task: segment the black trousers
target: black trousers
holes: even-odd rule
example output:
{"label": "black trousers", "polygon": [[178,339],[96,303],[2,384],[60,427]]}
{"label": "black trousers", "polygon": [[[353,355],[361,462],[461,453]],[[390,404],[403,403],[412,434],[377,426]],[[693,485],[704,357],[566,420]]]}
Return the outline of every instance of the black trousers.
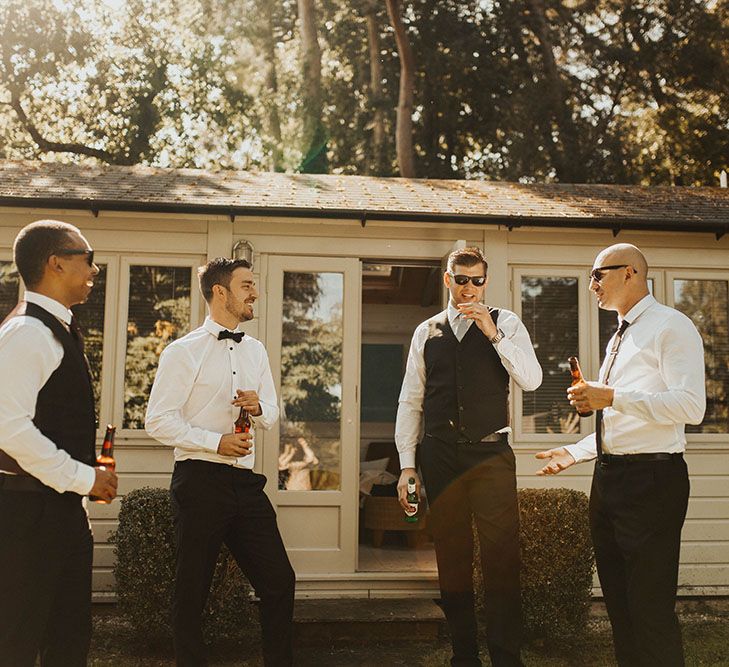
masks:
{"label": "black trousers", "polygon": [[683,667],[684,659],[680,628],[675,611],[681,532],[687,509],[689,493],[689,482],[686,464],[681,456],[670,460],[650,462],[611,462],[606,466],[596,465],[590,499],[590,520],[598,573],[612,627],[617,662],[620,667]]}
{"label": "black trousers", "polygon": [[240,568],[251,583],[259,597],[264,665],[280,667],[292,665],[292,625],[295,578],[278,529],[274,510],[263,490],[267,478],[248,470],[204,461],[188,460],[175,463],[171,487],[176,537],[176,579],[173,604],[174,641],[177,664],[183,667],[199,667],[207,664],[201,629],[201,618],[209,591],[216,561],[223,543],[227,545]]}
{"label": "black trousers", "polygon": [[93,541],[86,512],[79,495],[70,493],[60,494],[53,491],[14,491],[0,475],[0,667],[32,667],[40,654],[42,667],[82,667],[86,665],[91,636],[91,576]]}
{"label": "black trousers", "polygon": [[521,665],[520,654],[522,629],[520,584],[519,527],[514,454],[507,443],[486,443],[450,445],[427,435],[420,446],[420,461],[430,507],[429,524],[434,538],[442,603],[450,631],[453,651],[452,665],[479,665],[476,617],[474,607],[473,576],[473,541],[472,516],[475,521],[479,538],[485,595],[488,650],[494,667]]}

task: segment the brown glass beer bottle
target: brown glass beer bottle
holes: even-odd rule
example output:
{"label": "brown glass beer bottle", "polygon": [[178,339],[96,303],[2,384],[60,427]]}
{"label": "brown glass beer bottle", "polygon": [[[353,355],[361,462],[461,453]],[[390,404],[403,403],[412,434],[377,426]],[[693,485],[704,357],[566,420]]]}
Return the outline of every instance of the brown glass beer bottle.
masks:
{"label": "brown glass beer bottle", "polygon": [[[114,440],[116,427],[108,424],[102,446],[101,452],[96,460],[96,467],[106,470],[115,471],[115,461],[113,453],[114,447]],[[111,502],[103,499],[97,496],[89,496],[90,500],[94,502],[108,504]]]}
{"label": "brown glass beer bottle", "polygon": [[[574,386],[578,384],[585,384],[585,382],[579,363],[577,356],[572,356],[567,359],[570,365],[570,371],[572,378],[571,386]],[[584,411],[576,410],[580,417],[588,417],[594,414],[592,410]]]}
{"label": "brown glass beer bottle", "polygon": [[248,433],[251,428],[251,422],[249,414],[245,409],[241,408],[240,412],[238,417],[234,423],[234,433]]}

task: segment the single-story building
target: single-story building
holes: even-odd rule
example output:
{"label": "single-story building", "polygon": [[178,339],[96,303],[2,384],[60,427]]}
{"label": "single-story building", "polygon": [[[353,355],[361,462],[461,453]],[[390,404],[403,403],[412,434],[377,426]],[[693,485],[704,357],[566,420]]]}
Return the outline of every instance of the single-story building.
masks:
{"label": "single-story building", "polygon": [[[544,383],[535,393],[512,389],[512,428],[520,487],[566,486],[588,492],[592,466],[576,466],[557,478],[536,477],[535,451],[574,441],[594,428],[594,418],[578,420],[565,399],[569,355],[579,355],[586,376],[595,378],[616,314],[600,311],[588,290],[589,272],[597,250],[620,240],[637,244],[648,256],[652,294],[692,317],[705,341],[708,407],[703,424],[689,428],[687,457],[693,485],[684,533],[680,575],[681,595],[729,594],[729,189],[713,188],[558,185],[165,169],[145,167],[93,167],[52,163],[0,162],[0,310],[4,317],[22,292],[11,262],[13,239],[22,225],[49,216],[78,225],[90,241],[102,270],[89,302],[79,308],[95,382],[101,438],[107,422],[118,426],[116,449],[121,495],[141,486],[167,487],[173,463],[172,450],[150,439],[143,430],[145,404],[160,352],[168,342],[202,323],[206,310],[196,285],[195,268],[214,256],[252,256],[261,297],[247,331],[266,343],[283,412],[278,427],[258,435],[256,469],[264,473],[297,577],[300,596],[376,596],[433,595],[437,588],[433,551],[427,540],[405,540],[405,530],[381,531],[399,524],[399,515],[379,496],[395,468],[393,437],[397,398],[410,338],[416,325],[443,307],[442,261],[455,246],[479,245],[489,260],[488,304],[514,310],[527,325],[544,371]],[[107,543],[120,506],[118,502],[89,506],[95,535],[94,588],[97,596],[113,595],[113,547]]]}

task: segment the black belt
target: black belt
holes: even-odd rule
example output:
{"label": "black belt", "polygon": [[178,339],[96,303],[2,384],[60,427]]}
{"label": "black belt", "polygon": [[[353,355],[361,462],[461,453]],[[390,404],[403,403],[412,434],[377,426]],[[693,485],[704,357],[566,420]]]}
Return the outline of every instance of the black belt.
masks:
{"label": "black belt", "polygon": [[675,461],[683,459],[683,453],[645,453],[620,455],[608,454],[603,453],[601,458],[600,465],[604,467],[625,464],[641,462]]}
{"label": "black belt", "polygon": [[48,492],[57,493],[52,489],[45,485],[38,479],[29,475],[20,475],[0,473],[0,490],[9,491],[34,492]]}
{"label": "black belt", "polygon": [[456,441],[456,444],[461,445],[468,445],[491,444],[497,443],[508,444],[508,433],[493,433],[478,441],[472,441],[465,439],[460,439]]}

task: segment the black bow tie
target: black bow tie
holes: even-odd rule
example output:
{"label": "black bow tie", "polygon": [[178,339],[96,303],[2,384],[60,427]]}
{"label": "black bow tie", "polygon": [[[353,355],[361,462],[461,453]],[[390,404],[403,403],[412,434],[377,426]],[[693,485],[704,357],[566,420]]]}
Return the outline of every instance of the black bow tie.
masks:
{"label": "black bow tie", "polygon": [[218,336],[218,340],[229,339],[233,339],[237,343],[241,342],[244,336],[244,332],[235,332],[224,329],[219,332]]}

